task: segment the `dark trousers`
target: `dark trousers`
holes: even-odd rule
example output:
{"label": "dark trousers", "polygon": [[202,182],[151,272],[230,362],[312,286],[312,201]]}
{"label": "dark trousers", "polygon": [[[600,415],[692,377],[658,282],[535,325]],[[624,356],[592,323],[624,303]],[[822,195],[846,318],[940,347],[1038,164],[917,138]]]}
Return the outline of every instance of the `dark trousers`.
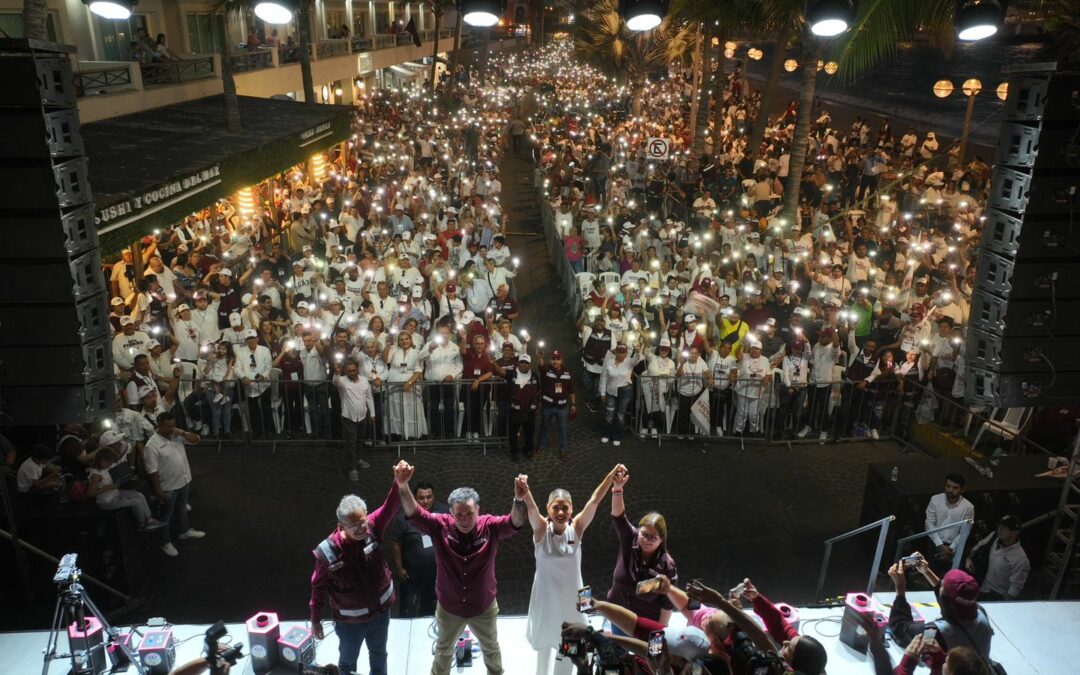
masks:
{"label": "dark trousers", "polygon": [[303,395],[307,402],[312,434],[317,437],[329,437],[330,432],[328,390],[329,386],[325,383],[311,385],[307,384],[302,385]]}
{"label": "dark trousers", "polygon": [[681,434],[690,433],[692,428],[690,411],[693,404],[701,394],[698,392],[691,396],[678,395],[678,410],[676,422],[676,431]]}
{"label": "dark trousers", "polygon": [[303,396],[299,387],[294,385],[290,387],[287,385],[282,388],[283,403],[285,414],[285,420],[284,427],[289,433],[292,438],[298,438],[304,431],[303,400]]}
{"label": "dark trousers", "polygon": [[482,414],[488,397],[488,389],[482,382],[477,390],[473,391],[470,384],[466,408],[468,431],[472,433],[476,433],[480,434],[484,433]]}
{"label": "dark trousers", "polygon": [[355,464],[360,458],[360,448],[362,443],[367,439],[368,429],[368,418],[358,421],[354,421],[341,417],[341,424],[343,431],[344,444],[350,455],[351,459]]}
{"label": "dark trousers", "polygon": [[335,622],[335,628],[339,641],[338,669],[343,673],[351,673],[356,671],[359,654],[365,641],[368,647],[370,675],[387,675],[387,657],[386,646],[390,616],[388,612],[382,612],[367,623],[351,623]]}
{"label": "dark trousers", "polygon": [[782,415],[780,421],[779,431],[783,433],[790,421],[792,433],[797,433],[803,421],[805,404],[807,397],[807,388],[803,386],[795,387],[793,392],[789,392],[787,387],[780,386],[780,394]]}
{"label": "dark trousers", "polygon": [[730,421],[730,415],[733,392],[730,386],[723,390],[713,389],[710,393],[710,415],[713,428],[722,428],[726,430]]}
{"label": "dark trousers", "polygon": [[813,431],[818,432],[826,429],[828,418],[828,410],[831,393],[831,385],[822,387],[811,385],[812,388],[810,414],[810,424]]}
{"label": "dark trousers", "polygon": [[271,395],[269,389],[258,396],[250,396],[248,400],[248,407],[252,436],[256,438],[263,438],[276,434],[271,408]]}
{"label": "dark trousers", "polygon": [[400,606],[399,610],[401,618],[408,618],[434,615],[437,600],[435,593],[435,577],[425,578],[416,578],[411,577],[400,585]]}
{"label": "dark trousers", "polygon": [[[534,450],[535,411],[511,411],[509,417],[508,435],[512,456],[516,458],[523,449],[526,456],[532,457]],[[522,434],[523,438],[519,440],[519,434]]]}
{"label": "dark trousers", "polygon": [[[452,438],[456,436],[457,392],[457,385],[453,383],[439,383],[441,384],[426,386],[425,391],[428,418],[429,434],[434,438]],[[438,409],[442,403],[442,410]]]}

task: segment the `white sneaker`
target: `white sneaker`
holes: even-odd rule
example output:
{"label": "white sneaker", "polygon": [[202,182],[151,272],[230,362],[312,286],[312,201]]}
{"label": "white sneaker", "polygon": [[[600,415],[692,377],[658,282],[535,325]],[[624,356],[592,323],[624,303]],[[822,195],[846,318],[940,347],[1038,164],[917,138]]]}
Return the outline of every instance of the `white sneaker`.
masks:
{"label": "white sneaker", "polygon": [[217,393],[213,400],[214,404],[219,404],[226,399],[223,393]]}
{"label": "white sneaker", "polygon": [[807,424],[797,433],[797,437],[801,438],[805,438],[809,433],[811,429]]}
{"label": "white sneaker", "polygon": [[171,542],[169,542],[162,545],[162,550],[167,556],[172,557],[177,557],[179,554],[178,550],[175,547]]}
{"label": "white sneaker", "polygon": [[612,445],[617,447],[621,445],[621,441],[619,440],[614,440],[613,442],[612,440]]}
{"label": "white sneaker", "polygon": [[186,503],[186,510],[187,512],[191,512],[193,509],[189,502],[187,505]]}
{"label": "white sneaker", "polygon": [[653,437],[658,437],[659,433],[658,429],[654,428],[650,429],[650,435]]}
{"label": "white sneaker", "polygon": [[603,437],[599,440],[601,440],[601,443],[608,443],[610,439],[607,437]]}
{"label": "white sneaker", "polygon": [[879,432],[875,429],[871,429],[869,433],[872,439],[877,440],[879,439]]}
{"label": "white sneaker", "polygon": [[178,535],[178,539],[184,540],[191,539],[200,539],[206,536],[205,532],[192,528]]}
{"label": "white sneaker", "polygon": [[722,437],[723,435],[723,428],[721,427],[716,427],[715,430],[715,434]]}
{"label": "white sneaker", "polygon": [[828,438],[828,434],[826,431],[822,431],[819,435],[819,440],[822,441],[826,441]]}

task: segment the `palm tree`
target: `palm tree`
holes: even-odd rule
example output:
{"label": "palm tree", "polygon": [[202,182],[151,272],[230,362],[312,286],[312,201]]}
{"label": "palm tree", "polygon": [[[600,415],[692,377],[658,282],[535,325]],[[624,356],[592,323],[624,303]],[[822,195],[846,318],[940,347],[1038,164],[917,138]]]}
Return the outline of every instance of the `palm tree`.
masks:
{"label": "palm tree", "polygon": [[695,96],[695,118],[691,120],[691,126],[693,138],[691,156],[688,163],[688,170],[691,175],[695,175],[699,169],[703,160],[704,150],[709,128],[710,91],[716,84],[712,71],[713,54],[712,39],[717,36],[718,30],[714,22],[703,22],[699,48],[701,56],[700,61],[701,73],[698,83],[699,89],[694,91],[692,95]]}
{"label": "palm tree", "polygon": [[22,10],[24,37],[30,39],[46,40],[48,38],[47,29],[48,9],[46,0],[23,0],[23,12]]}
{"label": "palm tree", "polygon": [[225,103],[227,125],[230,133],[238,133],[242,132],[242,126],[235,80],[233,76],[233,65],[227,38],[223,46],[224,52],[221,56],[221,64],[223,88]]}
{"label": "palm tree", "polygon": [[435,22],[434,29],[432,60],[430,74],[430,87],[433,92],[436,87],[436,76],[438,60],[439,44],[439,33],[441,29],[442,16],[445,9],[455,6],[452,0],[426,0],[425,5],[433,14]]}
{"label": "palm tree", "polygon": [[634,33],[627,29],[618,10],[618,0],[601,0],[578,13],[573,34],[575,49],[579,57],[605,71],[613,73],[639,92],[649,72],[660,70],[673,61],[681,61],[696,44],[697,26],[668,16],[655,30],[643,33]]}

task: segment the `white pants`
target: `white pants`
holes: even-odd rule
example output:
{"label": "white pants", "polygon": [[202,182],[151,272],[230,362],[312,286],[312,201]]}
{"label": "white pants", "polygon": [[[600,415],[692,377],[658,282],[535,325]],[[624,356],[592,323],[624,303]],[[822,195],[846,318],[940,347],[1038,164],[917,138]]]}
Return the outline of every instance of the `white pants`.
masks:
{"label": "white pants", "polygon": [[561,660],[556,658],[557,652],[557,648],[543,648],[537,650],[537,667],[536,671],[537,675],[552,675],[552,663],[554,663],[554,675],[573,675],[574,671],[574,666],[572,661],[568,658]]}
{"label": "white pants", "polygon": [[115,510],[123,508],[130,508],[135,518],[137,524],[141,525],[151,518],[151,513],[146,498],[142,493],[132,490],[118,490],[116,496],[107,502],[103,503],[97,503],[99,507],[106,510]]}
{"label": "white pants", "polygon": [[759,397],[752,398],[744,395],[736,394],[737,408],[736,417],[734,423],[734,432],[741,432],[749,417],[749,423],[750,431],[756,433],[759,429]]}

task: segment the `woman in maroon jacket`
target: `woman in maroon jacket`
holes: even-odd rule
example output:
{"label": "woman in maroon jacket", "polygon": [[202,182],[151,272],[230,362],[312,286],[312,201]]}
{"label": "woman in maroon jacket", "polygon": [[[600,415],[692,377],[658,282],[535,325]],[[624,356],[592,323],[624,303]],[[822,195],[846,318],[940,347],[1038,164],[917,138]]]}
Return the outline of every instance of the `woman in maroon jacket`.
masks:
{"label": "woman in maroon jacket", "polygon": [[615,530],[619,540],[619,549],[613,576],[612,585],[607,595],[607,601],[629,609],[639,616],[667,625],[673,608],[666,594],[659,592],[659,586],[645,593],[638,594],[638,584],[664,574],[673,584],[677,583],[677,568],[674,560],[667,551],[668,533],[665,518],[659,513],[651,512],[642,517],[635,528],[626,513],[623,493],[630,474],[624,472],[616,475],[612,488],[612,517]]}

